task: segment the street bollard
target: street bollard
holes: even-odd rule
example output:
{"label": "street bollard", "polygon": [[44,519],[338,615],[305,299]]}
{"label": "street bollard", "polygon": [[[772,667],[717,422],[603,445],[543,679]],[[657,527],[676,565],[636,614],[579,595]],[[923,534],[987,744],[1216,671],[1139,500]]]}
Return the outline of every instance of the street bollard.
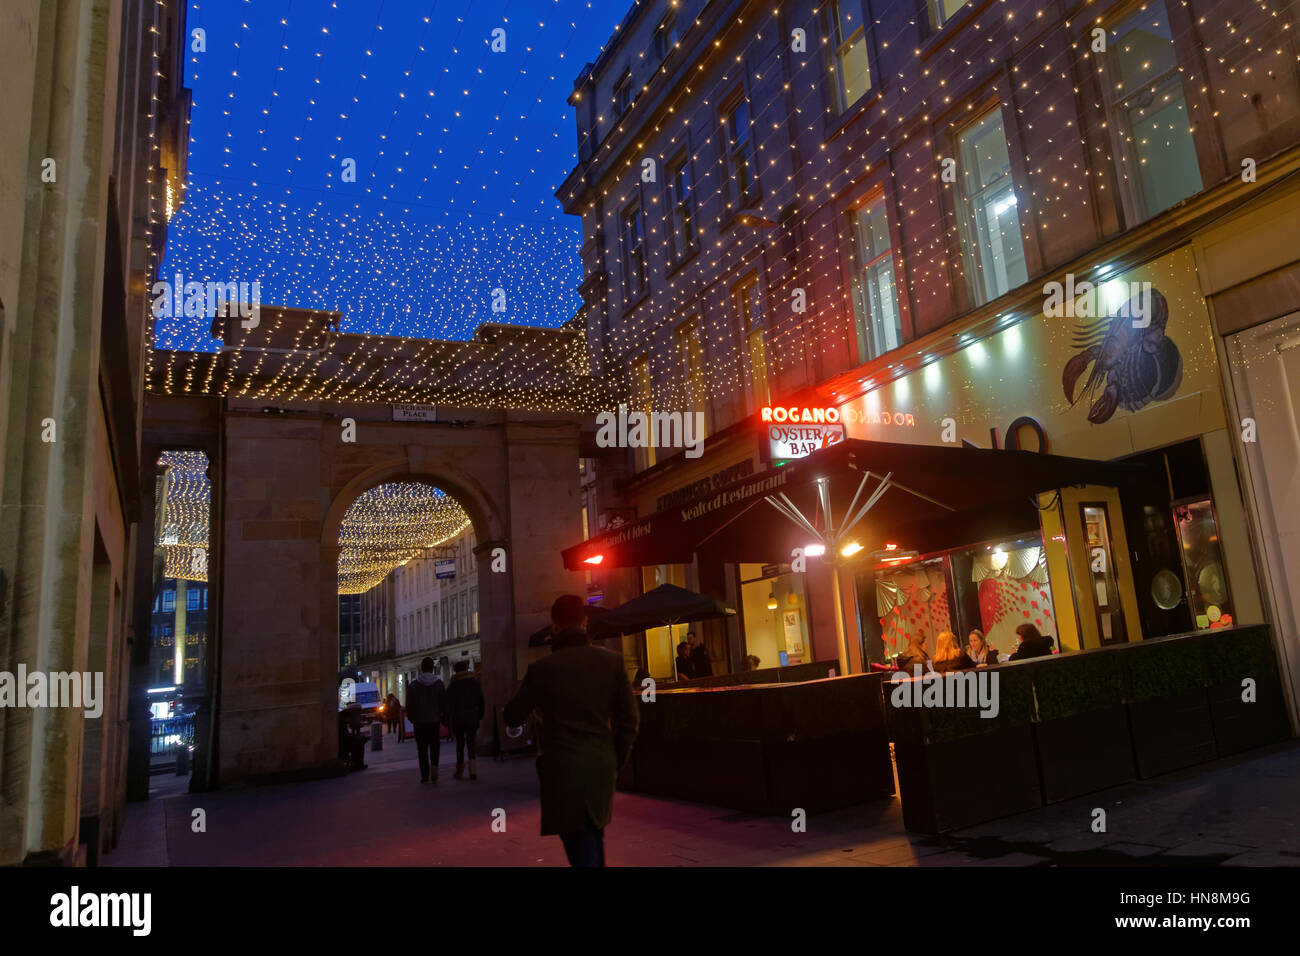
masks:
{"label": "street bollard", "polygon": [[382,750],[383,746],[382,742],[383,726],[381,722],[372,722],[370,726],[371,732],[371,749],[372,753]]}

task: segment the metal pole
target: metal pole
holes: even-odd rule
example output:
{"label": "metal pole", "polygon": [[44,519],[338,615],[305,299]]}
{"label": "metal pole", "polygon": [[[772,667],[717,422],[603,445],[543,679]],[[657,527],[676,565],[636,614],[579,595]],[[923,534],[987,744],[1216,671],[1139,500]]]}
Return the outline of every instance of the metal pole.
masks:
{"label": "metal pole", "polygon": [[832,576],[832,595],[840,670],[840,676],[846,676],[849,672],[846,632],[843,619],[844,610],[839,577],[840,562],[832,562],[831,566]]}

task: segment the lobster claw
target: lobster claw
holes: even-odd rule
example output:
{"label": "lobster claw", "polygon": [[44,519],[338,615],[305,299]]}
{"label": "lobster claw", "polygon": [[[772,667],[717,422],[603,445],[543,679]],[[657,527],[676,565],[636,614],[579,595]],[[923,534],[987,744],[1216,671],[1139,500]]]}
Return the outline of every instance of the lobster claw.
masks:
{"label": "lobster claw", "polygon": [[1118,388],[1112,383],[1104,390],[1102,394],[1091,407],[1087,417],[1092,424],[1102,424],[1110,419],[1118,406]]}
{"label": "lobster claw", "polygon": [[1062,382],[1067,400],[1073,405],[1075,401],[1074,388],[1078,380],[1094,357],[1095,348],[1090,348],[1070,358],[1064,367]]}

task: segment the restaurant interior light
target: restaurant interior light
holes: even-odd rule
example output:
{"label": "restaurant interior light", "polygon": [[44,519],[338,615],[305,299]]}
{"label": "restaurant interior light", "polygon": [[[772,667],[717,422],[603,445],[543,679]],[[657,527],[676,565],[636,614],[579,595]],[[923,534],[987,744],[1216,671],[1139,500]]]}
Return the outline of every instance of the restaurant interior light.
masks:
{"label": "restaurant interior light", "polygon": [[776,610],[778,607],[778,601],[773,590],[769,595],[767,602],[767,608],[770,610]]}
{"label": "restaurant interior light", "polygon": [[840,553],[844,557],[850,557],[863,550],[863,545],[855,540],[843,546]]}

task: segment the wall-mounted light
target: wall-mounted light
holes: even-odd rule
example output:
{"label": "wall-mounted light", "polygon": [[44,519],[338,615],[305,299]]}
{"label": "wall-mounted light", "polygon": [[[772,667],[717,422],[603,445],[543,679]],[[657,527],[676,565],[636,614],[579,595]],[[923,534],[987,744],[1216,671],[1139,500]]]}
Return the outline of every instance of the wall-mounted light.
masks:
{"label": "wall-mounted light", "polygon": [[767,608],[770,610],[776,610],[778,607],[778,603],[774,591],[769,593],[767,601]]}
{"label": "wall-mounted light", "polygon": [[820,543],[813,543],[805,546],[803,550],[805,555],[811,557],[819,557],[825,554],[825,545]]}
{"label": "wall-mounted light", "polygon": [[841,556],[846,558],[854,555],[863,550],[863,545],[856,540],[845,545],[841,549]]}
{"label": "wall-mounted light", "polygon": [[599,565],[603,560],[603,554],[598,554],[584,559],[584,563],[595,565]]}

